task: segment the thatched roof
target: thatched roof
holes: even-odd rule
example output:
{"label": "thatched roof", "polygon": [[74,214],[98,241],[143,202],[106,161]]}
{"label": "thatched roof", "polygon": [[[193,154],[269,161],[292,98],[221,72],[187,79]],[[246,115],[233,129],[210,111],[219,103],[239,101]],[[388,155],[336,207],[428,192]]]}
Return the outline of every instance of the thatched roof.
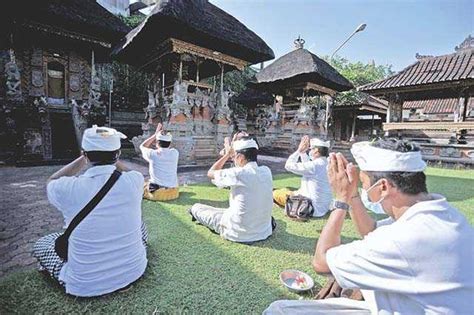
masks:
{"label": "thatched roof", "polygon": [[244,105],[248,105],[248,106],[252,105],[265,104],[273,104],[274,100],[274,97],[270,93],[253,89],[251,88],[247,88],[232,100],[236,101],[234,102]]}
{"label": "thatched roof", "polygon": [[256,76],[256,80],[253,84],[263,87],[270,87],[280,85],[288,85],[306,82],[311,82],[331,89],[337,91],[345,91],[353,88],[352,84],[336,70],[325,61],[304,48],[300,47],[292,51],[281,57],[271,64],[259,72]]}
{"label": "thatched roof", "polygon": [[15,28],[28,26],[27,30],[41,30],[41,32],[48,30],[56,35],[63,33],[67,33],[76,34],[78,39],[83,35],[103,41],[111,43],[115,43],[127,33],[131,30],[122,21],[93,0],[32,0],[28,1],[10,1],[8,10],[4,7],[0,18],[11,27],[2,28],[1,35],[6,36]]}
{"label": "thatched roof", "polygon": [[229,55],[254,64],[275,58],[274,53],[262,39],[235,18],[206,0],[160,0],[156,5],[152,12],[138,27],[131,31],[113,51],[113,55],[118,59],[130,64],[139,66],[145,63],[150,56],[144,56],[146,52],[151,52],[156,45],[169,38],[174,38]]}

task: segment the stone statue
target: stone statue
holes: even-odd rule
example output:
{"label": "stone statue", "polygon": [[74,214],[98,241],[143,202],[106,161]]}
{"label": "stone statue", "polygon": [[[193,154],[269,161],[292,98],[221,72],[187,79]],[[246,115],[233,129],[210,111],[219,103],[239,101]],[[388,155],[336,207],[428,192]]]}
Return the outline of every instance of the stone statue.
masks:
{"label": "stone statue", "polygon": [[221,102],[219,107],[218,105],[216,117],[218,121],[220,120],[227,119],[230,123],[232,120],[232,112],[229,106],[229,102],[231,97],[235,94],[233,91],[224,91],[221,96]]}
{"label": "stone statue", "polygon": [[21,77],[19,69],[15,61],[14,56],[11,56],[11,61],[5,65],[5,70],[7,79],[6,82],[7,89],[6,94],[7,94],[7,98],[12,100],[16,100],[21,98]]}
{"label": "stone statue", "polygon": [[170,113],[171,117],[179,116],[177,115],[182,114],[188,117],[192,117],[191,112],[192,105],[189,104],[188,99],[187,93],[188,89],[188,83],[184,82],[179,83],[178,79],[174,84],[173,91],[173,100],[170,106]]}
{"label": "stone statue", "polygon": [[312,110],[311,106],[302,101],[300,107],[296,113],[294,120],[295,127],[296,126],[300,124],[309,126],[312,121]]}
{"label": "stone statue", "polygon": [[319,129],[320,134],[321,133],[323,133],[327,130],[325,130],[326,112],[324,109],[320,108],[317,112],[316,124]]}
{"label": "stone statue", "polygon": [[42,121],[43,119],[43,117],[47,115],[48,111],[48,104],[46,99],[47,98],[43,96],[39,98],[36,98],[33,103],[35,104],[34,105],[37,109],[39,115]]}

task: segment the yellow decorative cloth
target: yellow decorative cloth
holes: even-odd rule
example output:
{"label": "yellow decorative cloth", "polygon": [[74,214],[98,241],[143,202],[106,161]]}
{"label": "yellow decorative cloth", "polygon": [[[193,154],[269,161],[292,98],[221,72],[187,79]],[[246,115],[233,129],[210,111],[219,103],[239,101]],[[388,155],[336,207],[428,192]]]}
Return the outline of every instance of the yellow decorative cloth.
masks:
{"label": "yellow decorative cloth", "polygon": [[145,181],[144,187],[144,191],[143,198],[148,200],[157,201],[167,201],[174,200],[179,198],[179,189],[178,187],[174,188],[160,188],[152,193],[149,190],[149,183]]}
{"label": "yellow decorative cloth", "polygon": [[281,207],[285,207],[287,198],[295,193],[287,188],[282,188],[284,189],[277,189],[273,191],[273,199],[276,204]]}

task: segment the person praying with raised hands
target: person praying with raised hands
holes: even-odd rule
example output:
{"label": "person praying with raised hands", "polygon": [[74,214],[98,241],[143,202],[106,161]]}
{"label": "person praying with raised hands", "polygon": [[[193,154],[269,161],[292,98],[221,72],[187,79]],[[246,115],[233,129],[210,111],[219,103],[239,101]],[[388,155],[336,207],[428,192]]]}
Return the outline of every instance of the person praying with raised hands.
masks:
{"label": "person praying with raised hands", "polygon": [[[225,137],[223,154],[208,171],[208,176],[217,187],[230,187],[229,202],[229,208],[218,208],[198,203],[188,210],[193,220],[197,221],[225,239],[236,242],[247,243],[264,240],[271,236],[275,225],[272,216],[272,173],[268,167],[257,165],[258,146],[256,141],[245,134],[241,133],[235,135],[232,142]],[[231,159],[236,166],[224,169],[225,164]]]}

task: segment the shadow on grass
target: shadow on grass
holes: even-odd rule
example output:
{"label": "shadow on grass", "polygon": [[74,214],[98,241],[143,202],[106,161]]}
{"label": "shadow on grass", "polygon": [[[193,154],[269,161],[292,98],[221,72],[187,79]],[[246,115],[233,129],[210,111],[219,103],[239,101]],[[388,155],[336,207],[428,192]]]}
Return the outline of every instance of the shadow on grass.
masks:
{"label": "shadow on grass", "polygon": [[463,201],[474,197],[472,192],[474,185],[474,179],[462,178],[451,177],[431,175],[427,175],[427,181],[428,191],[431,193],[437,193],[442,195],[447,198],[448,202],[459,201]]}
{"label": "shadow on grass", "polygon": [[133,285],[132,289],[123,293],[117,293],[97,298],[78,299],[65,294],[42,279],[37,272],[31,272],[15,274],[0,283],[0,297],[2,313],[28,313],[34,310],[43,313],[82,313],[88,312],[101,313],[158,313],[162,314],[203,313],[233,313],[248,314],[260,313],[275,299],[293,297],[282,288],[263,279],[261,275],[250,269],[258,270],[259,260],[263,258],[256,252],[225,241],[213,235],[203,234],[201,230],[193,227],[194,223],[188,221],[183,207],[176,209],[169,205],[163,206],[156,202],[160,211],[156,211],[149,203],[144,205],[144,215],[149,231],[148,267],[143,278]]}

